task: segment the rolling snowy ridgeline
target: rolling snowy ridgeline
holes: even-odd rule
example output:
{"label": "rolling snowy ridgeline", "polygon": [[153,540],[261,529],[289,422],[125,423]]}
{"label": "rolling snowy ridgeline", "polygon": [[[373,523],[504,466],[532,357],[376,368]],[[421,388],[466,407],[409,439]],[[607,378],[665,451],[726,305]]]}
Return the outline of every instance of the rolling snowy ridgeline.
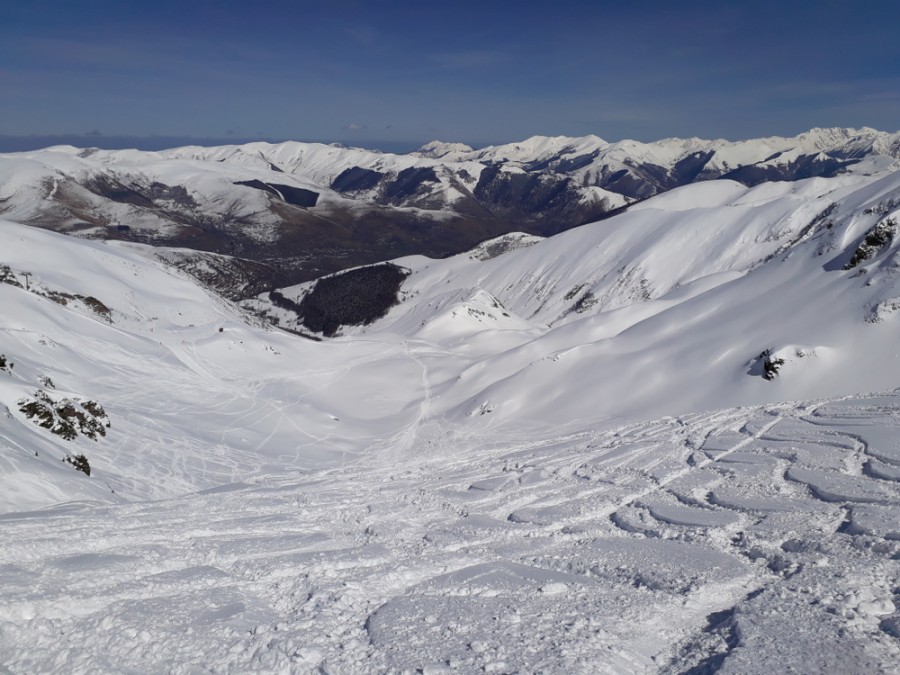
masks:
{"label": "rolling snowy ridgeline", "polygon": [[[892,672],[900,660],[900,359],[896,345],[900,303],[900,172],[882,171],[748,186],[732,180],[706,181],[669,190],[611,218],[545,239],[514,234],[445,260],[411,256],[394,261],[404,273],[395,305],[367,325],[338,327],[338,336],[317,343],[274,328],[257,315],[266,311],[290,329],[304,328],[266,293],[237,305],[195,279],[228,268],[228,259],[130,242],[86,240],[12,222],[0,222],[0,449],[0,665],[12,672],[310,672],[741,672]],[[280,288],[283,298],[299,304],[314,285]],[[242,264],[236,281],[253,289],[255,268]],[[270,201],[273,192],[241,186]]]}
{"label": "rolling snowy ridgeline", "polygon": [[597,137],[534,137],[521,142],[475,150],[460,144],[430,143],[414,153],[398,155],[341,146],[292,142],[180,148],[156,152],[88,149],[60,146],[33,152],[0,155],[0,217],[91,238],[111,238],[193,249],[250,259],[270,266],[247,284],[245,298],[261,283],[293,284],[347,268],[413,254],[441,257],[465,251],[483,240],[517,230],[544,237],[598,219],[632,203],[686,184],[726,177],[746,185],[846,173],[869,174],[899,166],[900,135],[865,129],[816,129],[792,138],[765,138],[737,142],[672,138],[648,144],[625,140],[611,144]]}
{"label": "rolling snowy ridgeline", "polygon": [[[425,362],[432,370],[430,410],[457,418],[491,411],[498,424],[567,424],[612,417],[651,415],[890,388],[900,382],[893,321],[899,298],[896,223],[900,213],[900,173],[851,176],[747,187],[727,180],[682,187],[642,203],[617,216],[487,260],[469,254],[438,261],[417,257],[395,261],[412,272],[400,287],[399,304],[371,326],[343,328],[347,336],[399,335],[431,346]],[[264,296],[246,305],[278,315],[287,327],[299,327],[295,317],[268,307]],[[312,285],[283,290],[283,295],[299,301]]]}

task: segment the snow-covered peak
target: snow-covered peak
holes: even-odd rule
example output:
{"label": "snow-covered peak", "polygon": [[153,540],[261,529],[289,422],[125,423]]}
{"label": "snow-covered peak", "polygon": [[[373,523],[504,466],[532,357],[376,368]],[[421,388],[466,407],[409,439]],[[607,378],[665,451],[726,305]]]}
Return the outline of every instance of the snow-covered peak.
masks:
{"label": "snow-covered peak", "polygon": [[795,137],[802,143],[808,143],[821,150],[827,150],[848,142],[863,139],[870,139],[874,137],[887,135],[872,128],[864,127],[859,129],[838,127],[822,128],[816,127]]}
{"label": "snow-covered peak", "polygon": [[[900,160],[900,136],[867,129],[813,129],[794,138],[773,137],[740,141],[667,138],[656,142],[625,140],[609,143],[596,136],[534,136],[522,141],[475,150],[464,144],[434,141],[413,154],[393,154],[321,143],[260,142],[212,147],[190,146],[161,151],[79,149],[71,147],[0,155],[0,211],[8,218],[92,236],[112,236],[179,246],[191,240],[218,253],[235,253],[288,270],[285,286],[346,267],[387,259],[402,253],[457,254],[488,238],[517,230],[544,237],[603,217],[617,209],[680,186],[724,178],[746,185],[849,173],[872,175],[895,168]],[[364,229],[388,222],[391,232],[370,241]],[[357,251],[348,257],[332,255],[352,240]],[[277,246],[280,258],[273,262],[269,246]]]}
{"label": "snow-covered peak", "polygon": [[536,135],[522,141],[483,148],[476,153],[478,158],[494,161],[536,162],[553,157],[564,155],[586,154],[603,148],[609,145],[606,141],[595,135],[580,137],[556,136],[544,136]]}
{"label": "snow-covered peak", "polygon": [[436,159],[446,158],[450,156],[456,157],[462,155],[474,152],[473,148],[467,144],[456,142],[450,143],[434,140],[423,145],[415,151],[409,154]]}
{"label": "snow-covered peak", "polygon": [[543,238],[520,232],[512,232],[483,242],[469,252],[470,257],[479,260],[487,260],[498,256],[510,251],[529,247],[543,240]]}

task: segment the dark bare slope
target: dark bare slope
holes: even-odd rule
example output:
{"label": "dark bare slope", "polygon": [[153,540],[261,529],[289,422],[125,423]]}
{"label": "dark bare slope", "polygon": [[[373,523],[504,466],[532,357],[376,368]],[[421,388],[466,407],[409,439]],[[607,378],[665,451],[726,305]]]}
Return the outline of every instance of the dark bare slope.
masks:
{"label": "dark bare slope", "polygon": [[286,203],[294,206],[303,207],[315,207],[319,196],[316,192],[292,186],[272,183],[268,183],[258,180],[251,180],[249,181],[235,181],[235,185],[250,187],[256,189],[262,190],[274,195]]}
{"label": "dark bare slope", "polygon": [[271,298],[277,305],[295,310],[305,329],[333,337],[342,326],[366,325],[384,316],[397,301],[400,286],[410,271],[390,263],[354,269],[318,280],[309,293],[297,304],[290,302],[274,291]]}

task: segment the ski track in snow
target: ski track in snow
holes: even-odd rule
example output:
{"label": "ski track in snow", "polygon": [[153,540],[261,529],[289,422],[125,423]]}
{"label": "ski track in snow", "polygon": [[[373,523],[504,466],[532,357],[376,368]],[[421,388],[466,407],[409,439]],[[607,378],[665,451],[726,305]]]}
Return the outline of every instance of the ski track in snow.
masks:
{"label": "ski track in snow", "polygon": [[[0,516],[5,545],[1,553],[0,662],[11,672],[444,672],[895,672],[900,658],[900,503],[899,394],[726,410],[604,428],[553,438],[501,442],[486,431],[477,438],[462,438],[427,419],[430,395],[426,393],[418,416],[383,445],[353,464],[254,484],[236,483],[170,500],[107,506],[72,503],[41,511]],[[403,463],[391,461],[390,443],[403,447]],[[423,386],[428,393],[428,368],[409,352],[422,369]]]}
{"label": "ski track in snow", "polygon": [[[900,645],[900,394],[834,396],[897,386],[896,316],[900,255],[892,239],[855,271],[844,267],[873,230],[898,217],[899,174],[744,187],[720,180],[668,193],[619,216],[489,260],[410,258],[408,298],[377,324],[321,344],[262,329],[242,312],[132,247],[84,242],[4,222],[3,353],[16,363],[1,374],[4,510],[56,506],[0,516],[0,673],[65,672],[522,672],[647,673],[898,672]],[[106,406],[113,426],[103,441],[63,441],[23,418],[22,397],[59,384],[59,396],[92,396]],[[58,306],[49,291],[95,296],[112,309],[105,319],[82,302]],[[83,450],[95,470],[89,479],[60,461]],[[775,381],[763,379],[762,349],[783,365]]]}

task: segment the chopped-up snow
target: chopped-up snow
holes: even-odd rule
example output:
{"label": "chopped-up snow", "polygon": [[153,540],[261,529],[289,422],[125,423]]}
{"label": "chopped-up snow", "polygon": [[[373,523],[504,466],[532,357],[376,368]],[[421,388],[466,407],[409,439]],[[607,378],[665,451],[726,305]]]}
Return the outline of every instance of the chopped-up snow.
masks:
{"label": "chopped-up snow", "polygon": [[[466,439],[448,428],[431,436],[436,445],[397,464],[375,455],[343,467],[290,475],[282,473],[167,500],[102,507],[81,503],[1,517],[7,545],[0,556],[4,601],[0,610],[0,652],[11,671],[189,671],[198,665],[219,672],[327,670],[345,672],[452,670],[638,672],[679,672],[718,665],[728,672],[818,671],[889,672],[900,654],[895,635],[899,546],[895,513],[900,495],[896,481],[803,469],[805,454],[789,454],[766,438],[826,438],[816,449],[841,463],[870,432],[898,423],[896,395],[821,403],[738,409],[608,427],[553,439],[505,441],[490,433]],[[687,501],[681,488],[700,473],[761,502],[730,503],[700,489]],[[696,460],[702,439],[722,428],[742,429],[716,459]],[[841,430],[847,409],[868,416],[851,437]],[[725,461],[738,453],[770,462],[771,471],[757,472],[751,463]],[[819,493],[820,486],[840,483],[843,493]]]}
{"label": "chopped-up snow", "polygon": [[[900,373],[893,303],[900,294],[900,242],[887,237],[855,268],[846,266],[873,227],[896,215],[900,173],[885,173],[746,187],[726,180],[689,186],[642,203],[613,218],[540,241],[514,237],[444,261],[411,256],[398,262],[410,270],[396,306],[369,327],[345,327],[340,338],[316,342],[276,329],[203,287],[142,245],[81,240],[10,222],[0,223],[0,513],[0,664],[11,672],[741,672],[893,672],[900,661]],[[178,150],[228,159],[254,164],[246,150]],[[559,151],[559,139],[533,139],[526,151]],[[60,419],[73,421],[73,438],[53,432]],[[105,434],[87,434],[93,409]],[[59,148],[56,154],[76,164],[80,155]]]}

